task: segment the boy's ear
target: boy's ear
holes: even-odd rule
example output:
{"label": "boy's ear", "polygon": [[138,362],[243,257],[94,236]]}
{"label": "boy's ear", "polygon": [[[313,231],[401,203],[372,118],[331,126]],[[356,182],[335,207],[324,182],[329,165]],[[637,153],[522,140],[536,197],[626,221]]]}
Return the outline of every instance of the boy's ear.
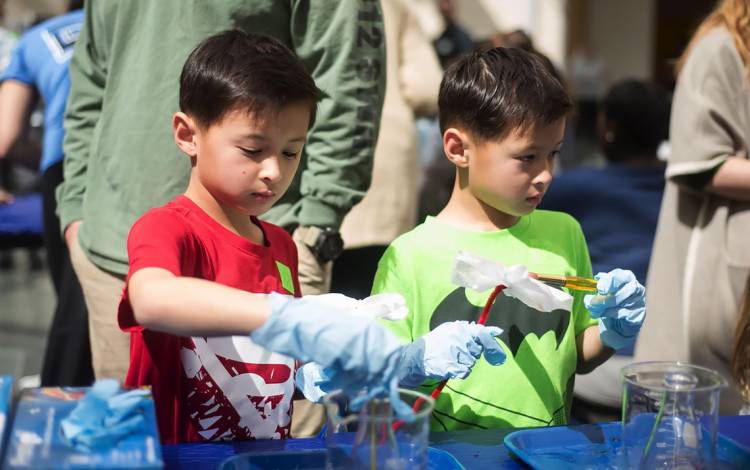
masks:
{"label": "boy's ear", "polygon": [[466,134],[461,130],[454,128],[447,128],[443,135],[443,145],[446,156],[453,164],[460,168],[464,168],[468,167],[468,162],[469,158],[468,151],[468,146],[469,142]]}
{"label": "boy's ear", "polygon": [[172,123],[174,139],[179,149],[190,157],[197,157],[197,152],[196,142],[197,126],[193,119],[189,116],[182,112],[178,112],[174,114]]}

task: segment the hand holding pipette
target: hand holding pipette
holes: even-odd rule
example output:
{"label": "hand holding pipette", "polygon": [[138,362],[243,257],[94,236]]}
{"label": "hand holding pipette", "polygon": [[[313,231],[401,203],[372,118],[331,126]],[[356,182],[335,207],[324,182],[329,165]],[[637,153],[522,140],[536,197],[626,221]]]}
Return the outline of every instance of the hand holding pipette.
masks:
{"label": "hand holding pipette", "polygon": [[599,320],[600,337],[603,344],[615,350],[633,345],[645,318],[646,313],[645,302],[645,287],[640,284],[631,271],[618,269],[605,273],[600,273],[595,276],[597,280],[597,294],[584,296],[584,304],[590,313],[591,317]]}

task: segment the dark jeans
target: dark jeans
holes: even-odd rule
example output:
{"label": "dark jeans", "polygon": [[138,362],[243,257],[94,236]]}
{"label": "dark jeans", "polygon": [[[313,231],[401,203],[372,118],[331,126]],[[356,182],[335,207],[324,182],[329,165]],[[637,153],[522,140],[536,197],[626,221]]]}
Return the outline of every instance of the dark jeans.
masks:
{"label": "dark jeans", "polygon": [[56,213],[55,189],[63,180],[62,161],[46,169],[42,176],[42,182],[44,237],[50,274],[57,296],[57,302],[48,337],[41,375],[41,385],[46,386],[81,386],[90,385],[94,378],[91,361],[87,311],[82,291],[71,264],[67,248],[60,232],[60,223]]}

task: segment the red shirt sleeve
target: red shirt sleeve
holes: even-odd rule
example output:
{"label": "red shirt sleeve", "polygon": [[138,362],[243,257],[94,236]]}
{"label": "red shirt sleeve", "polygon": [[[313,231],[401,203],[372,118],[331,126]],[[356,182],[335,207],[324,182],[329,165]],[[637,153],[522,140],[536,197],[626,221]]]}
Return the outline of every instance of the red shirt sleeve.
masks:
{"label": "red shirt sleeve", "polygon": [[135,331],[143,329],[135,320],[128,296],[128,284],[131,276],[140,269],[151,267],[156,267],[165,269],[177,276],[183,275],[185,262],[196,252],[192,248],[193,242],[183,218],[175,211],[163,208],[158,208],[150,211],[135,222],[129,233],[127,244],[129,267],[126,283],[118,310],[118,320],[120,328],[124,331]]}

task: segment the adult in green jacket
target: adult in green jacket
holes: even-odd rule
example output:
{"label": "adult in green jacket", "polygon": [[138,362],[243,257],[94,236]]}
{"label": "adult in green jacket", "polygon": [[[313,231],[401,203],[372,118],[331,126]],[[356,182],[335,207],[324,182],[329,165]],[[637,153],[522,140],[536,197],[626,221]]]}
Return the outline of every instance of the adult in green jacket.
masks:
{"label": "adult in green jacket", "polygon": [[234,28],[273,35],[291,47],[309,68],[322,95],[315,124],[310,133],[296,181],[279,204],[266,217],[294,234],[300,253],[300,277],[303,294],[326,292],[330,274],[330,261],[337,254],[336,237],[342,218],[368,189],[384,89],[384,51],[381,12],[378,0],[216,0],[98,0],[85,3],[85,21],[70,65],[71,89],[66,116],[64,181],[57,190],[62,229],[89,308],[93,364],[96,377],[125,378],[129,360],[129,337],[119,330],[115,315],[127,271],[126,237],[133,222],[148,209],[162,205],[186,189],[191,162],[176,148],[171,131],[171,115],[178,110],[178,82],[180,70],[190,50],[208,35]]}

